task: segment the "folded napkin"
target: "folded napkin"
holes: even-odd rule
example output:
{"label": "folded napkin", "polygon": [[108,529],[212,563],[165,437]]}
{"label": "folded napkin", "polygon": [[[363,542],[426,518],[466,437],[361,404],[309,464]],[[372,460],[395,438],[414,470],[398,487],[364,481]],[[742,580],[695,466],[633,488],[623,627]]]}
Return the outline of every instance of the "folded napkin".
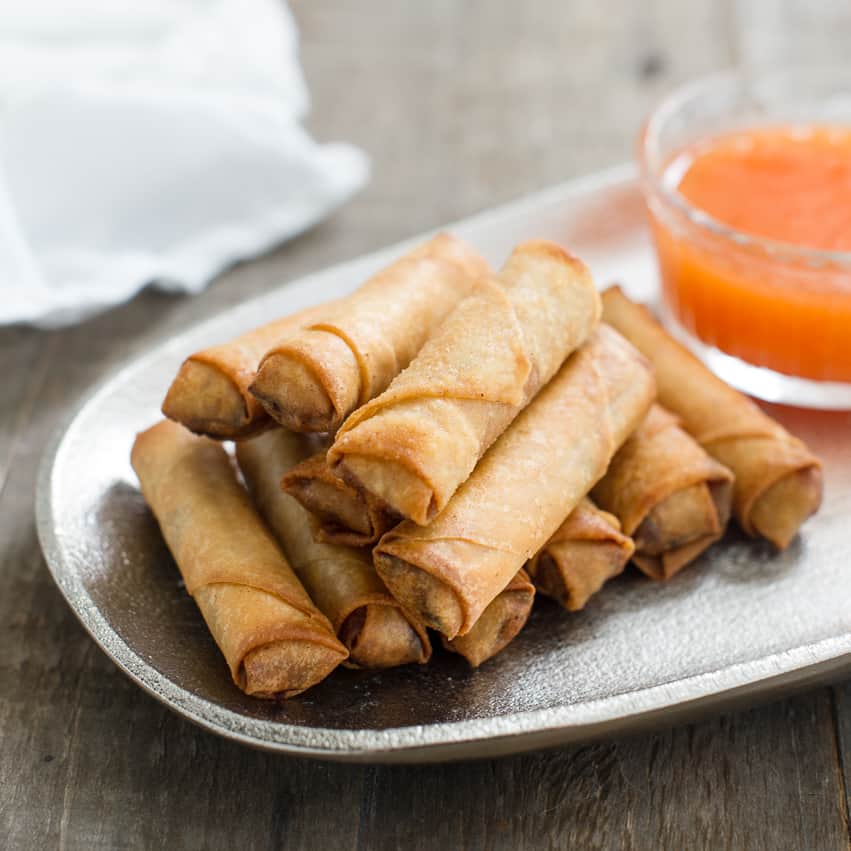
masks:
{"label": "folded napkin", "polygon": [[299,124],[309,100],[297,58],[297,33],[288,9],[278,0],[175,0],[132,2],[107,0],[24,0],[4,5],[0,41],[0,324],[24,321],[47,327],[74,322],[126,300],[150,282],[169,290],[198,292],[230,262],[259,253],[313,225],[365,183],[368,161],[359,150],[344,144],[316,145]]}

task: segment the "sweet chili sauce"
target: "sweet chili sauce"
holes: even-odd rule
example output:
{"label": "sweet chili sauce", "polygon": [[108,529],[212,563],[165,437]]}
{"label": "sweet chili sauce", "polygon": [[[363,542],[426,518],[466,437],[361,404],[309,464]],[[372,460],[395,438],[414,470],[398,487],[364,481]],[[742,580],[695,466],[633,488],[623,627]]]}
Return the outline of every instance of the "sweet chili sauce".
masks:
{"label": "sweet chili sauce", "polygon": [[[787,374],[814,379],[851,382],[851,127],[765,127],[706,139],[670,158],[663,183],[701,213],[702,226],[675,209],[665,215],[651,204],[651,218],[667,304],[680,323],[702,341],[750,363]],[[735,236],[720,233],[714,222],[735,230]]]}

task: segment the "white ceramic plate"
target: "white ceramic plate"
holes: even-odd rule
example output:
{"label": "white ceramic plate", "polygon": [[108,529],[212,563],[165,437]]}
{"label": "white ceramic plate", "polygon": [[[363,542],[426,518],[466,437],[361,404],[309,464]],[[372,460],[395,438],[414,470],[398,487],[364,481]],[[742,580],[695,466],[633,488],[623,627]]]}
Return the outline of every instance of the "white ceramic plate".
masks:
{"label": "white ceramic plate", "polygon": [[[297,281],[189,330],[126,367],[96,389],[58,437],[44,461],[37,491],[38,529],[48,564],[63,594],[95,641],[129,676],[166,705],[209,730],[261,748],[338,760],[417,761],[495,755],[616,733],[652,723],[665,724],[705,710],[838,675],[851,668],[851,535],[851,414],[776,409],[774,413],[825,460],[826,498],[822,509],[785,553],[776,556],[766,544],[748,541],[734,531],[668,585],[655,584],[629,572],[606,587],[581,614],[569,615],[543,600],[524,631],[504,653],[474,672],[460,658],[438,653],[431,664],[373,674],[340,670],[304,695],[279,704],[249,699],[235,688],[139,494],[128,458],[135,433],[155,420],[166,387],[186,354],[303,306],[348,292],[405,247],[399,245]],[[564,244],[588,262],[601,286],[617,279],[637,298],[654,298],[656,273],[633,170],[622,168],[557,187],[447,227],[473,243],[497,266],[522,238],[549,238]]]}

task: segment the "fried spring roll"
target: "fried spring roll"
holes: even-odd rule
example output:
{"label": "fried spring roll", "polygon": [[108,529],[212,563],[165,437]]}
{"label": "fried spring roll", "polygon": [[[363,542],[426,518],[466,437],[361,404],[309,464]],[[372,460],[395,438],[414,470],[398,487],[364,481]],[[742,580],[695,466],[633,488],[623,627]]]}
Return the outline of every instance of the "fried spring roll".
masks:
{"label": "fried spring roll", "polygon": [[521,569],[504,589],[487,607],[470,631],[462,636],[456,636],[453,640],[442,639],[445,648],[461,655],[475,668],[502,651],[516,636],[522,629],[531,613],[535,592],[535,588],[525,571]]}
{"label": "fried spring roll", "polygon": [[527,569],[538,591],[552,598],[569,611],[580,611],[593,594],[597,593],[608,580],[621,573],[632,556],[635,548],[632,539],[622,533],[620,523],[614,515],[600,509],[586,497],[580,502],[545,545],[527,564]]}
{"label": "fried spring roll", "polygon": [[426,528],[407,520],[383,536],[374,552],[375,565],[391,592],[416,618],[450,638],[468,633],[485,609],[524,564],[547,541],[605,471],[612,456],[647,411],[655,391],[651,368],[644,358],[611,328],[599,327],[585,345],[575,353],[489,450],[440,515]]}
{"label": "fried spring roll", "polygon": [[282,344],[272,347],[264,356],[250,389],[274,419],[294,431],[334,431],[350,412],[384,390],[398,373],[406,367],[435,328],[472,287],[476,279],[490,272],[486,263],[470,246],[447,234],[440,234],[397,260]]}
{"label": "fried spring roll", "polygon": [[260,697],[291,697],[320,681],[348,655],[325,616],[316,608],[238,482],[228,456],[218,443],[192,435],[176,423],[164,420],[136,437],[131,458],[144,496],[155,515],[184,580],[185,586],[196,602],[229,667],[234,682],[247,694]]}
{"label": "fried spring roll", "polygon": [[342,426],[327,456],[332,469],[386,501],[396,512],[423,525],[441,511],[487,449],[545,383],[553,376],[566,357],[585,340],[599,320],[600,300],[586,266],[551,242],[533,241],[517,246],[497,278],[481,281],[473,293],[461,301],[433,337],[428,340],[410,366],[395,379],[388,390],[353,413]]}
{"label": "fried spring roll", "polygon": [[368,550],[337,546],[319,542],[315,539],[317,520],[294,499],[280,490],[281,476],[304,456],[303,437],[277,428],[254,439],[237,444],[237,458],[255,502],[281,545],[289,561],[318,607],[329,619],[336,633],[349,652],[348,666],[364,668],[384,668],[428,660],[432,649],[425,629],[410,622],[377,575]]}
{"label": "fried spring roll", "polygon": [[330,306],[322,305],[307,309],[251,330],[229,342],[197,351],[185,360],[171,384],[162,406],[162,413],[168,418],[180,423],[193,432],[220,439],[241,439],[261,432],[274,424],[260,404],[248,391],[263,354]]}
{"label": "fried spring roll", "polygon": [[733,474],[713,458],[689,435],[681,428],[676,417],[659,405],[653,405],[643,421],[615,455],[606,474],[593,490],[592,495],[598,505],[618,517],[625,533],[631,535],[635,544],[634,562],[646,575],[659,580],[669,579],[723,534],[729,517],[733,488]]}
{"label": "fried spring roll", "polygon": [[821,463],[802,442],[790,434],[751,401],[718,378],[687,350],[667,334],[646,308],[629,300],[617,286],[603,293],[604,320],[617,329],[648,357],[655,367],[660,403],[681,418],[683,426],[705,450],[734,474],[733,512],[742,529],[751,536],[763,536],[782,550],[788,545],[804,521],[819,509],[823,488]]}
{"label": "fried spring roll", "polygon": [[281,488],[297,500],[318,518],[319,524],[317,532],[318,540],[330,543],[351,546],[368,546],[377,542],[383,534],[399,522],[400,518],[379,498],[362,488],[340,478],[331,471],[326,461],[326,452],[322,451],[311,456],[295,466],[284,475],[281,481]]}

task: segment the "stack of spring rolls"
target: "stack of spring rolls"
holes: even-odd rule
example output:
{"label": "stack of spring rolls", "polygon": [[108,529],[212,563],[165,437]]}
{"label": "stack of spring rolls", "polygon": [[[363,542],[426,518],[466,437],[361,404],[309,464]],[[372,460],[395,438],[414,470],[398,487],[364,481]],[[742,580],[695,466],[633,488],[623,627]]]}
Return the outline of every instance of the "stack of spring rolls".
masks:
{"label": "stack of spring rolls", "polygon": [[[784,548],[821,501],[821,466],[807,448],[740,394],[723,384],[668,336],[648,313],[613,287],[600,298],[586,266],[554,244],[536,240],[518,245],[497,273],[464,242],[442,233],[404,255],[345,298],[291,315],[187,358],[167,391],[163,420],[137,437],[131,456],[143,493],[237,686],[251,696],[288,697],[311,687],[338,666],[375,670],[430,660],[434,638],[476,667],[502,650],[523,629],[538,591],[573,613],[631,562],[652,579],[667,581],[722,536],[731,513],[745,531]],[[225,440],[237,441],[233,457],[222,447]]]}

